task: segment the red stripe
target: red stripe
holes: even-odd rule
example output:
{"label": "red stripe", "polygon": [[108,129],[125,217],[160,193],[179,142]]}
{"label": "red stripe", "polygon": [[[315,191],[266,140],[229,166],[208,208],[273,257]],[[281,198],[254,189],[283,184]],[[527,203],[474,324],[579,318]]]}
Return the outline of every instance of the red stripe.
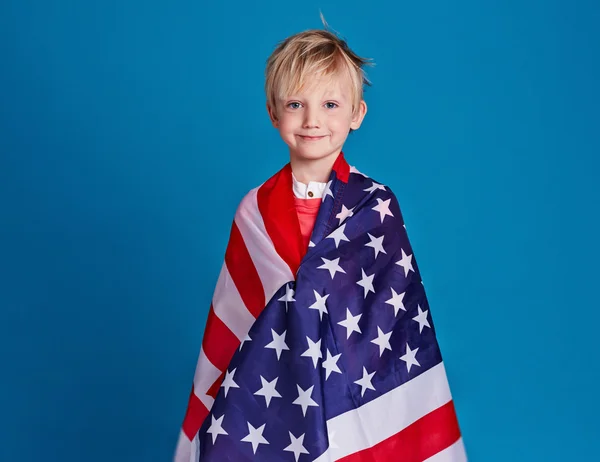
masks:
{"label": "red stripe", "polygon": [[294,202],[292,172],[289,162],[287,165],[263,184],[257,192],[258,207],[264,222],[266,230],[273,243],[275,249],[278,254],[288,265],[292,273],[295,275],[305,252],[300,226]]}
{"label": "red stripe", "polygon": [[350,167],[345,159],[342,151],[337,158],[333,166],[333,169],[336,173],[336,177],[341,181],[348,184],[350,172]]}
{"label": "red stripe", "polygon": [[460,437],[460,432],[453,402],[451,401],[423,417],[393,436],[372,447],[345,457],[339,460],[345,462],[421,462],[445,449],[455,443]]}
{"label": "red stripe", "polygon": [[206,324],[202,345],[205,355],[212,364],[222,372],[227,368],[236,349],[240,345],[240,341],[215,313],[212,304],[211,304]]}
{"label": "red stripe", "polygon": [[190,440],[191,441],[193,439],[200,428],[204,420],[210,412],[206,407],[194,393],[194,388],[192,385],[192,388],[189,399],[186,414],[182,426],[183,431]]}
{"label": "red stripe", "polygon": [[225,256],[225,262],[230,275],[246,307],[253,316],[257,318],[265,306],[265,299],[264,290],[260,278],[245,244],[242,236],[235,222],[234,221],[231,231],[230,237]]}

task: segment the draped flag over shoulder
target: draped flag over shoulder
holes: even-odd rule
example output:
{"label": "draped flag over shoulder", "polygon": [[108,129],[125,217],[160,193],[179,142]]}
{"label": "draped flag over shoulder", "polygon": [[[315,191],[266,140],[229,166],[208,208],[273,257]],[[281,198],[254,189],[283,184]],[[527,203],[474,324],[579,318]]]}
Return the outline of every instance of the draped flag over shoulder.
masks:
{"label": "draped flag over shoulder", "polygon": [[289,164],[262,185],[248,193],[238,207],[209,314],[190,397],[175,456],[176,462],[270,461],[419,462],[462,462],[467,460],[447,378],[424,289],[396,197],[391,190],[350,167],[341,153],[335,164],[322,201],[308,249],[304,249],[293,198],[291,169]]}

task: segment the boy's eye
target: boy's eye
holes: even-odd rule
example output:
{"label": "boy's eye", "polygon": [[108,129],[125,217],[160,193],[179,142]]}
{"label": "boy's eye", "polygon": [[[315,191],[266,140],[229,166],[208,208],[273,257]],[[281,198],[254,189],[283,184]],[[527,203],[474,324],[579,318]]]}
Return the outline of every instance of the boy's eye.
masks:
{"label": "boy's eye", "polygon": [[327,101],[326,106],[328,109],[332,109],[338,106],[337,105],[337,104],[333,102],[328,102]]}
{"label": "boy's eye", "polygon": [[298,109],[300,107],[300,103],[296,102],[292,102],[288,104],[288,107],[292,109]]}

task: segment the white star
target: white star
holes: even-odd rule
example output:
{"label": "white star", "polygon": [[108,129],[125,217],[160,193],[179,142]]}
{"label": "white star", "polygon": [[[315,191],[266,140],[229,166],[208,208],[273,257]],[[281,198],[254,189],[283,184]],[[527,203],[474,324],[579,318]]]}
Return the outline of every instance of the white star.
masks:
{"label": "white star", "polygon": [[262,388],[253,394],[259,396],[264,396],[265,398],[267,409],[269,406],[270,402],[273,397],[283,397],[279,393],[275,388],[278,378],[276,377],[273,381],[269,382],[261,376],[260,376]]}
{"label": "white star", "polygon": [[339,266],[339,262],[340,258],[339,257],[335,259],[331,260],[321,257],[321,258],[324,263],[324,264],[318,267],[317,269],[325,269],[329,270],[332,279],[333,279],[337,271],[345,274],[345,271]]}
{"label": "white star", "polygon": [[334,196],[331,190],[331,186],[332,180],[329,180],[326,186],[323,196],[322,202],[324,202],[327,197],[327,196],[331,196],[333,198]]}
{"label": "white star", "polygon": [[315,247],[315,244],[311,241],[309,241],[309,247]]}
{"label": "white star", "polygon": [[260,444],[269,444],[269,442],[264,438],[262,434],[264,430],[266,424],[263,424],[261,427],[255,428],[247,421],[249,432],[249,434],[240,441],[246,442],[250,442],[252,444],[254,455],[259,445]]}
{"label": "white star", "polygon": [[233,378],[236,371],[235,367],[231,372],[227,371],[226,370],[226,375],[220,387],[224,387],[225,389],[224,395],[226,397],[230,388],[239,388],[239,386],[234,382]]}
{"label": "white star", "polygon": [[364,297],[365,299],[369,292],[371,292],[375,293],[375,291],[373,285],[373,279],[375,275],[376,274],[373,274],[369,276],[367,276],[363,269],[361,269],[362,273],[362,279],[358,281],[356,283],[364,288]]}
{"label": "white star", "polygon": [[406,278],[410,270],[414,272],[414,270],[412,264],[412,253],[411,255],[407,255],[403,249],[401,249],[402,257],[402,259],[395,263],[398,265],[404,268],[405,276]]}
{"label": "white star", "polygon": [[347,329],[347,340],[353,332],[363,333],[358,325],[358,323],[362,315],[363,314],[358,314],[357,316],[353,316],[347,307],[347,316],[345,320],[337,323]]}
{"label": "white star", "polygon": [[322,362],[322,366],[326,371],[326,381],[331,373],[332,372],[336,372],[341,374],[341,371],[338,366],[337,362],[341,356],[341,353],[334,356],[333,357],[327,348],[327,356],[326,360]]}
{"label": "white star", "polygon": [[346,208],[342,203],[342,207],[341,211],[335,217],[339,219],[339,224],[341,225],[344,220],[349,217],[353,216],[353,213],[354,207],[350,209]]}
{"label": "white star", "polygon": [[217,419],[216,420],[214,415],[211,416],[211,425],[206,432],[212,434],[212,440],[214,445],[218,435],[222,434],[223,435],[228,435],[228,433],[223,429],[222,424],[224,415]]}
{"label": "white star", "polygon": [[285,341],[286,332],[285,329],[281,335],[277,334],[272,328],[271,330],[273,338],[273,341],[266,345],[265,348],[275,349],[276,350],[278,361],[280,358],[282,350],[290,350]]}
{"label": "white star", "polygon": [[328,236],[327,235],[327,239],[334,239],[335,244],[336,248],[338,248],[340,241],[345,241],[349,242],[350,241],[344,233],[345,228],[346,224],[343,224],[343,225],[339,227]]}
{"label": "white star", "polygon": [[329,294],[325,294],[324,296],[320,296],[320,295],[317,291],[313,289],[314,294],[316,298],[316,301],[310,307],[309,305],[309,309],[315,309],[319,311],[320,319],[321,321],[323,313],[328,313],[326,305],[326,301],[329,296]]}
{"label": "white star", "polygon": [[391,288],[392,294],[392,298],[384,302],[393,306],[395,310],[395,315],[397,316],[399,308],[406,312],[406,309],[403,303],[403,300],[405,293],[397,294],[393,288]]}
{"label": "white star", "polygon": [[301,406],[303,411],[304,416],[306,415],[306,411],[309,406],[314,406],[318,407],[318,405],[311,397],[312,392],[314,387],[314,385],[309,388],[305,391],[301,387],[297,385],[299,396],[293,403]]}
{"label": "white star", "polygon": [[363,377],[360,379],[354,382],[355,383],[361,386],[361,396],[364,396],[364,394],[367,388],[368,389],[375,390],[371,382],[373,376],[374,376],[375,372],[368,374],[366,369],[367,368],[363,367]]}
{"label": "white star", "polygon": [[304,357],[308,357],[312,358],[315,369],[319,358],[322,358],[322,353],[320,348],[321,342],[320,338],[315,344],[308,336],[306,338],[308,342],[308,350],[300,355]]}
{"label": "white star", "polygon": [[378,200],[378,205],[377,205],[371,209],[380,213],[381,222],[383,223],[385,216],[389,216],[393,217],[393,215],[389,209],[391,199],[388,199],[384,201],[380,198],[376,198],[377,202]]}
{"label": "white star", "polygon": [[402,356],[398,359],[400,359],[406,362],[408,372],[410,372],[412,365],[420,366],[419,362],[416,359],[416,354],[419,348],[414,349],[416,350],[411,350],[407,342],[406,347],[406,353]]}
{"label": "white star", "polygon": [[367,176],[365,175],[358,170],[355,166],[350,166],[350,173],[354,173],[359,174],[363,176]]}
{"label": "white star", "polygon": [[[291,288],[289,284],[286,284],[286,294],[277,301],[286,302],[295,302],[294,295],[295,295],[295,291]],[[287,303],[286,306],[287,308]]]}
{"label": "white star", "polygon": [[246,342],[252,341],[248,333],[243,340],[242,340],[240,344],[239,351],[241,351],[244,344]]}
{"label": "white star", "polygon": [[416,317],[412,318],[413,320],[419,323],[419,329],[421,334],[424,326],[431,328],[431,327],[427,319],[428,314],[428,310],[422,311],[421,307],[418,304],[418,314]]}
{"label": "white star", "polygon": [[378,345],[379,346],[380,354],[380,358],[383,353],[385,349],[387,349],[392,350],[389,339],[392,334],[393,330],[388,333],[384,334],[382,330],[378,327],[378,337],[373,340],[371,340],[371,342]]}
{"label": "white star", "polygon": [[309,452],[303,445],[303,441],[305,434],[303,434],[297,438],[290,432],[289,432],[291,444],[284,449],[284,451],[289,451],[294,453],[295,458],[296,462],[298,461],[300,454],[309,454]]}
{"label": "white star", "polygon": [[386,235],[383,235],[377,238],[368,233],[368,235],[371,240],[369,243],[365,244],[365,246],[372,247],[374,250],[375,254],[375,258],[377,258],[379,252],[384,253],[382,254],[387,254],[383,247],[383,240],[385,236]]}
{"label": "white star", "polygon": [[385,186],[384,186],[373,181],[372,182],[372,186],[362,191],[368,192],[372,192],[378,189],[385,191]]}

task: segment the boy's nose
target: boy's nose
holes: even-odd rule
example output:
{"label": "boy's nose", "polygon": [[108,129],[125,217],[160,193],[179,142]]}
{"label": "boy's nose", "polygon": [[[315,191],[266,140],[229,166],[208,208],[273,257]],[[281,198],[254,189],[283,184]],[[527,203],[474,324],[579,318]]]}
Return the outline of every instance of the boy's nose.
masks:
{"label": "boy's nose", "polygon": [[318,128],[320,123],[319,122],[318,111],[313,109],[308,109],[305,111],[305,115],[303,127],[306,128],[313,128],[317,127]]}

